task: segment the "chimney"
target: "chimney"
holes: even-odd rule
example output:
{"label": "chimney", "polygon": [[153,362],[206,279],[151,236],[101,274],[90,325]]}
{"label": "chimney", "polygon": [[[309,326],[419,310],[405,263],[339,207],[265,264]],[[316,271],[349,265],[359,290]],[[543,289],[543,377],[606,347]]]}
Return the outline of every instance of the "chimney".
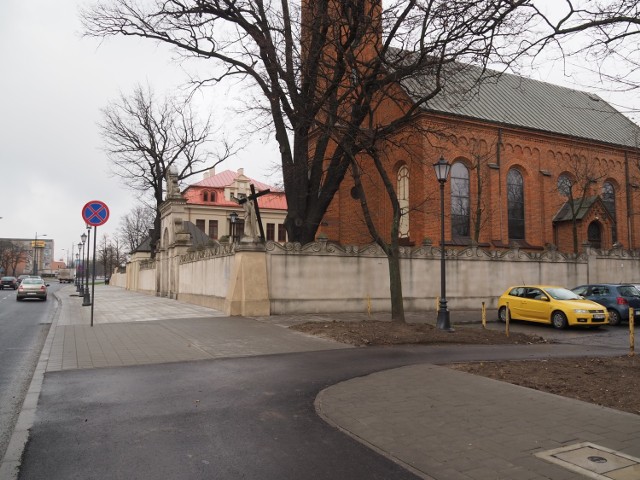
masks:
{"label": "chimney", "polygon": [[212,167],[212,168],[203,172],[203,180],[213,176],[215,176],[215,167]]}

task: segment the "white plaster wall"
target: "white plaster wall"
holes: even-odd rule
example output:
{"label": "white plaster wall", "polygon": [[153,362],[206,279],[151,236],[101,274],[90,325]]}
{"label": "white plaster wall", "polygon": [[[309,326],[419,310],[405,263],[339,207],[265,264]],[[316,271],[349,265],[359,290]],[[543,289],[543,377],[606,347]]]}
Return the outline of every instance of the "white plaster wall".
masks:
{"label": "white plaster wall", "polygon": [[[269,291],[272,314],[351,312],[390,311],[390,300],[387,258],[383,256],[337,256],[318,254],[285,253],[274,251],[267,257]],[[446,292],[449,309],[474,309],[480,308],[483,301],[488,308],[495,308],[499,296],[510,286],[526,283],[559,285],[571,288],[587,281],[587,260],[580,261],[556,259],[555,261],[532,259],[515,252],[496,258],[471,250],[446,259]],[[437,310],[437,300],[441,293],[440,262],[439,252],[435,250],[430,254],[412,258],[402,258],[401,264],[403,294],[406,311]],[[625,264],[638,263],[624,260]]]}
{"label": "white plaster wall", "polygon": [[109,280],[109,284],[115,286],[119,287],[126,288],[127,284],[127,275],[124,273],[113,273],[110,278]]}
{"label": "white plaster wall", "polygon": [[141,269],[139,272],[139,276],[137,286],[137,291],[155,294],[156,290],[156,268],[150,268],[148,269]]}
{"label": "white plaster wall", "polygon": [[231,271],[234,259],[234,255],[226,255],[207,258],[197,261],[191,261],[179,264],[179,277],[180,281],[178,295],[179,300],[222,310],[228,289]]}
{"label": "white plaster wall", "polygon": [[[388,265],[386,257],[366,249],[329,248],[324,247],[293,251],[280,246],[266,249],[267,280],[271,314],[390,311]],[[525,283],[559,285],[571,288],[580,284],[611,281],[640,282],[640,258],[624,253],[599,255],[593,252],[578,259],[546,253],[526,254],[517,250],[506,252],[485,252],[478,249],[468,249],[463,251],[449,251],[446,260],[446,280],[448,307],[452,309],[478,309],[483,301],[488,308],[495,308],[499,297],[508,287]],[[228,297],[235,256],[231,254],[213,255],[204,252],[201,259],[182,260],[179,266],[178,299],[224,311],[224,300]],[[414,250],[400,261],[406,311],[435,310],[440,292],[440,259],[438,249],[427,247]],[[134,282],[138,291],[155,292],[156,269],[141,269]]]}

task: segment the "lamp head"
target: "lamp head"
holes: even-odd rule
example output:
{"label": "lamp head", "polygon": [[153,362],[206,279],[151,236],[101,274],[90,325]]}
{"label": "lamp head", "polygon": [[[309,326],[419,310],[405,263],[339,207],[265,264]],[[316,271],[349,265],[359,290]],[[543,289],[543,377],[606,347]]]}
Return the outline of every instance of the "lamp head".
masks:
{"label": "lamp head", "polygon": [[83,244],[85,243],[87,239],[87,236],[84,232],[81,236],[82,245]]}
{"label": "lamp head", "polygon": [[433,165],[437,179],[440,183],[444,183],[447,181],[451,167],[451,164],[445,160],[443,156],[441,156],[438,162],[434,163]]}

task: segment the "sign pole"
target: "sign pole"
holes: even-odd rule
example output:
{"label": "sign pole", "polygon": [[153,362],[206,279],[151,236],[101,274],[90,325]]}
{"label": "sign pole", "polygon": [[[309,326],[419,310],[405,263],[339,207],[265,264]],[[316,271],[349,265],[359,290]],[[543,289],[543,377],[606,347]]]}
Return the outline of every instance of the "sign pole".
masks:
{"label": "sign pole", "polygon": [[91,299],[92,297],[91,306],[90,325],[93,326],[94,314],[95,292],[95,283],[96,261],[96,246],[97,230],[97,226],[94,226],[94,233],[93,250],[94,252],[92,266],[92,286]]}
{"label": "sign pole", "polygon": [[[92,328],[94,321],[95,286],[96,256],[97,227],[104,224],[109,218],[109,210],[107,206],[104,202],[97,200],[93,200],[85,204],[82,210],[82,217],[86,224],[90,235],[90,226],[94,227],[93,257],[92,278],[92,286],[91,295],[89,295],[88,282],[89,273],[87,267],[87,286],[85,300],[88,295],[89,297],[89,302],[87,303],[83,303],[83,305],[91,305],[91,312],[90,316],[91,326]],[[89,237],[88,248],[89,249],[90,238]],[[87,255],[87,261],[89,258]]]}
{"label": "sign pole", "polygon": [[89,268],[88,268],[90,256],[90,245],[91,229],[89,225],[87,225],[87,232],[88,236],[87,243],[87,253],[86,257],[84,277],[85,281],[85,287],[83,291],[83,301],[82,306],[89,306],[91,303],[91,297],[89,293]]}

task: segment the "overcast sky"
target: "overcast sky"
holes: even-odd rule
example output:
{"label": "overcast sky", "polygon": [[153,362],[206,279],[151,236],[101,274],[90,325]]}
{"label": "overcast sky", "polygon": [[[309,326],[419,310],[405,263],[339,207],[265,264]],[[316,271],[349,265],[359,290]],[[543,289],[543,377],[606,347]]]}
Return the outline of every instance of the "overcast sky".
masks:
{"label": "overcast sky", "polygon": [[[100,118],[100,110],[121,93],[130,94],[137,83],[149,84],[157,94],[169,91],[183,84],[186,78],[166,47],[135,38],[110,38],[99,44],[98,40],[81,37],[77,6],[88,2],[81,0],[1,0],[0,6],[0,94],[2,99],[0,113],[0,238],[32,238],[36,235],[55,240],[55,259],[67,259],[85,229],[80,210],[89,200],[101,200],[110,207],[110,220],[98,230],[98,236],[115,234],[121,219],[135,205],[135,197],[118,178],[111,176],[96,125]],[[272,144],[265,146],[262,139],[255,138],[247,150],[221,166],[216,170],[244,168],[247,175],[270,185],[280,181],[273,174],[273,166],[279,157]],[[550,64],[531,73],[535,78],[575,88],[574,80],[563,76],[558,65]],[[612,95],[590,88],[622,110],[624,106],[640,108],[637,96],[628,93]],[[218,120],[230,121],[231,114],[203,100],[201,109],[213,109]]]}
{"label": "overcast sky", "polygon": [[[111,175],[96,124],[101,119],[100,110],[123,93],[130,94],[137,83],[149,84],[158,95],[184,84],[186,76],[172,59],[169,49],[133,38],[112,38],[100,43],[96,40],[81,37],[77,6],[88,3],[81,0],[1,0],[0,5],[0,94],[2,98],[0,113],[0,216],[0,238],[34,238],[36,234],[55,241],[55,259],[68,259],[72,245],[77,245],[84,230],[81,209],[90,200],[102,200],[110,208],[110,218],[104,226],[98,227],[98,240],[103,234],[114,235],[122,217],[130,211],[135,202],[135,196],[123,186],[121,180]],[[219,166],[216,170],[244,168],[247,175],[270,184],[280,180],[271,173],[275,157],[257,138],[248,150]]]}

